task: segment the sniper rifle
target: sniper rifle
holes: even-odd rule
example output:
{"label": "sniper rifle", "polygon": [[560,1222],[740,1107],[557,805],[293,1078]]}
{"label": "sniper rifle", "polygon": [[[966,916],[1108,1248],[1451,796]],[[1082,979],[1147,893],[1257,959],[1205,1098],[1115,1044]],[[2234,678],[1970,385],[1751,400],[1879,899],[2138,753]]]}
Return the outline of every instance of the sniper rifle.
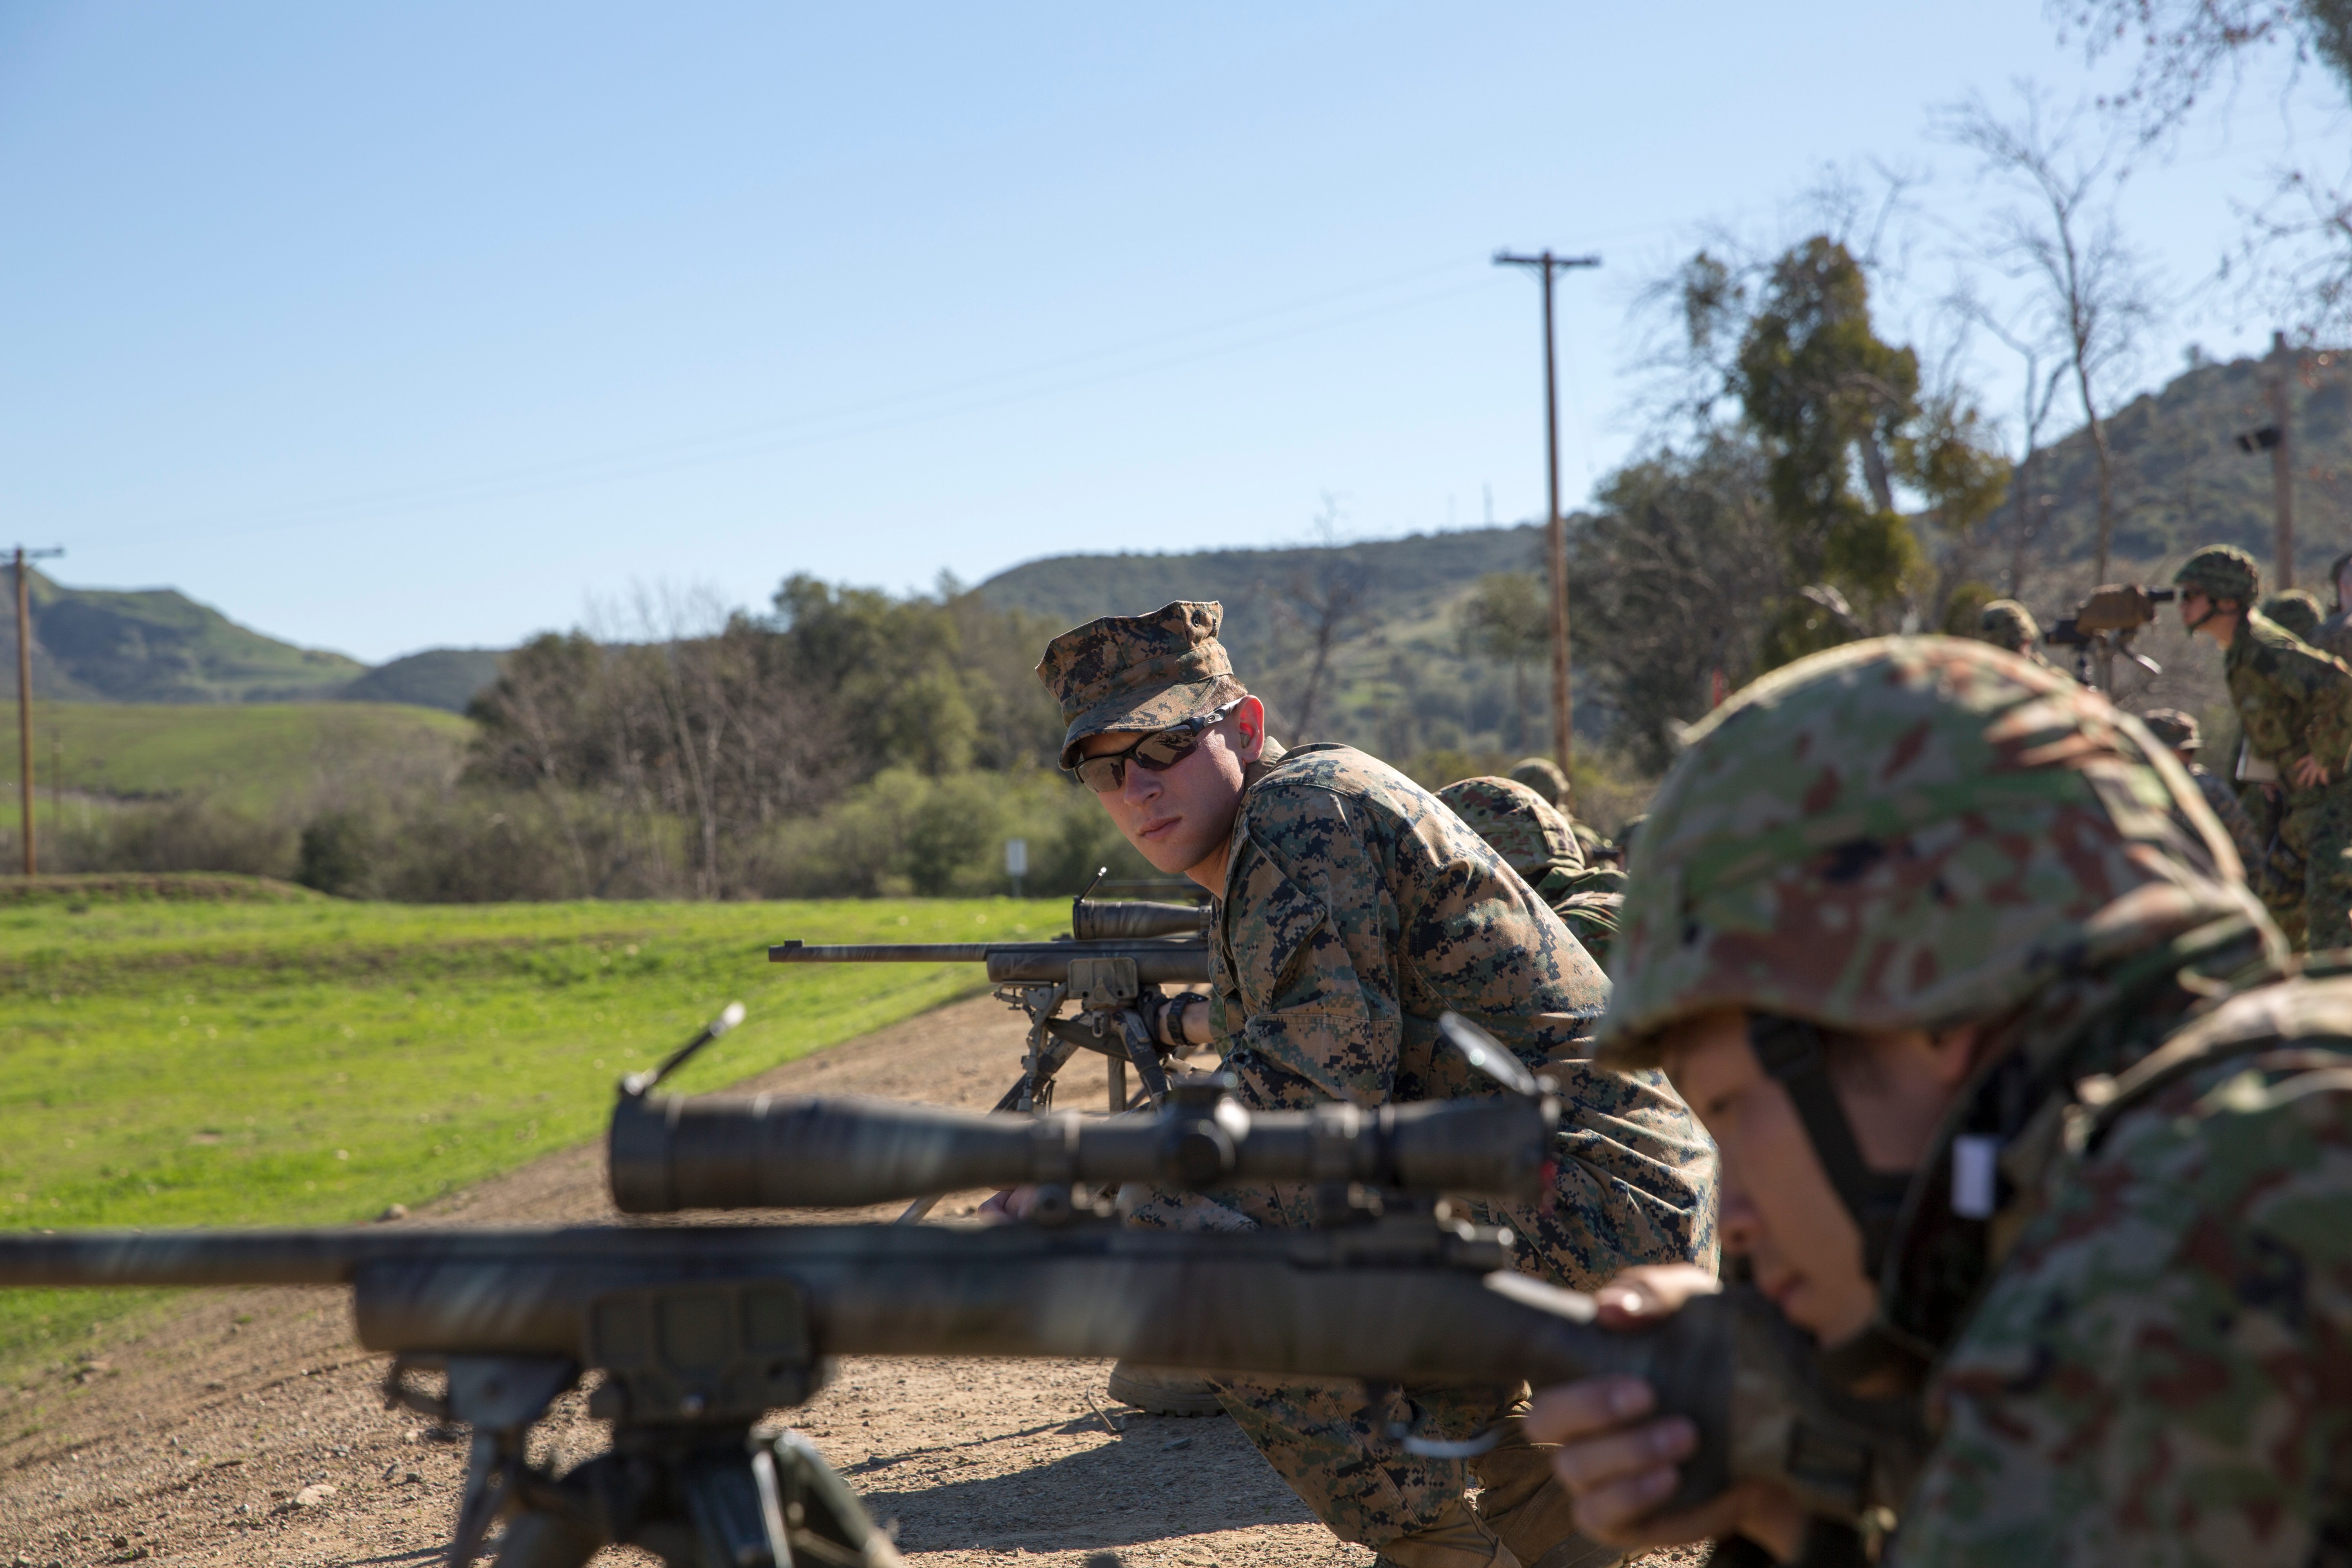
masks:
{"label": "sniper rifle", "polygon": [[[360,1345],[390,1353],[386,1400],[474,1430],[448,1563],[462,1568],[494,1542],[501,1568],[579,1568],[606,1544],[635,1543],[678,1568],[898,1568],[896,1551],[805,1438],[762,1424],[770,1412],[810,1400],[843,1354],[1125,1358],[1154,1365],[1366,1380],[1376,1409],[1415,1384],[1517,1386],[1624,1372],[1650,1381],[1663,1410],[1690,1416],[1700,1436],[1673,1506],[1699,1502],[1745,1475],[1775,1476],[1828,1511],[1895,1501],[1906,1483],[1906,1446],[1791,1368],[1808,1365],[1778,1314],[1748,1290],[1704,1299],[1643,1332],[1598,1329],[1591,1299],[1511,1271],[1509,1234],[1469,1226],[1438,1193],[1534,1202],[1547,1186],[1558,1105],[1517,1060],[1455,1019],[1446,1032],[1516,1093],[1425,1104],[1250,1113],[1213,1083],[1181,1085],[1153,1118],[964,1116],[859,1103],[654,1097],[660,1070],[626,1079],[613,1130],[614,1198],[638,1213],[703,1204],[842,1203],[1030,1177],[1058,1190],[1024,1222],[976,1227],[877,1225],[52,1234],[0,1236],[0,1287],[347,1285]],[[1313,1228],[1210,1234],[1134,1229],[1115,1218],[1108,1194],[1132,1179],[1209,1190],[1239,1181],[1310,1182],[1318,1195]],[[560,1475],[529,1458],[530,1431],[557,1398],[593,1373],[588,1413],[612,1425],[609,1447]],[[1412,1452],[1465,1458],[1500,1440],[1498,1432],[1461,1438],[1398,1423],[1388,1429]]]}
{"label": "sniper rifle", "polygon": [[[1097,900],[1082,892],[1072,902],[1071,932],[1048,942],[812,945],[794,939],[768,949],[774,963],[982,963],[998,997],[1027,1014],[1030,1026],[1022,1078],[995,1103],[998,1110],[1038,1110],[1051,1105],[1055,1074],[1081,1049],[1108,1058],[1108,1109],[1116,1114],[1146,1100],[1157,1107],[1168,1091],[1167,1060],[1182,1050],[1163,1041],[1162,1016],[1171,1001],[1163,986],[1205,985],[1210,980],[1209,905],[1133,900]],[[1134,1066],[1142,1088],[1130,1101],[1125,1072]]]}

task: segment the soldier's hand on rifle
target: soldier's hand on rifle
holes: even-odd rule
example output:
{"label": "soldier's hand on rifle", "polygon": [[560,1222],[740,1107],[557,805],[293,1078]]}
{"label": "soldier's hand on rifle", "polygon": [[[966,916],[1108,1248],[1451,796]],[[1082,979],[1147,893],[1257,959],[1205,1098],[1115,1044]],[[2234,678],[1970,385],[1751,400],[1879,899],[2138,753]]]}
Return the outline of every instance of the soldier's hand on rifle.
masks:
{"label": "soldier's hand on rifle", "polygon": [[987,1221],[1015,1222],[1027,1219],[1035,1198],[1036,1189],[1034,1185],[1024,1184],[1012,1188],[999,1190],[979,1206],[976,1214]]}
{"label": "soldier's hand on rifle", "polygon": [[[1553,1457],[1553,1468],[1572,1497],[1578,1529],[1599,1542],[1629,1548],[1689,1543],[1735,1533],[1745,1535],[1785,1560],[1794,1556],[1803,1542],[1807,1516],[1792,1496],[1770,1482],[1745,1480],[1697,1509],[1670,1515],[1653,1512],[1677,1486],[1677,1464],[1695,1449],[1697,1431],[1685,1417],[1646,1419],[1657,1403],[1651,1384],[1640,1378],[1615,1375],[1538,1390],[1524,1424],[1532,1441],[1561,1445]],[[1599,1321],[1603,1327],[1631,1329],[1654,1322],[1693,1298],[1720,1289],[1715,1276],[1691,1265],[1662,1265],[1627,1269],[1594,1294]]]}
{"label": "soldier's hand on rifle", "polygon": [[2310,788],[2328,782],[2329,774],[2315,756],[2306,754],[2289,766],[2289,778],[2300,788]]}
{"label": "soldier's hand on rifle", "polygon": [[1213,1040],[1210,999],[1203,994],[1181,992],[1166,997],[1149,1006],[1146,1022],[1150,1034],[1159,1044],[1181,1050],[1191,1047],[1209,1045]]}

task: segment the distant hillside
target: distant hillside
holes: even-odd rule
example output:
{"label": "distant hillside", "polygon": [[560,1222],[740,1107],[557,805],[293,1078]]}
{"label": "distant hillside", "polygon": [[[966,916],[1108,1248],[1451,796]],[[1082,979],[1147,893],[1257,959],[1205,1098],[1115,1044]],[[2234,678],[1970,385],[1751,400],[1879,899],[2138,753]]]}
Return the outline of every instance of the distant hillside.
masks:
{"label": "distant hillside", "polygon": [[1529,723],[1541,705],[1540,686],[1530,686],[1527,709],[1510,673],[1460,653],[1454,612],[1484,574],[1532,570],[1538,564],[1541,528],[1525,524],[1338,545],[1204,551],[1192,553],[1055,557],[1024,563],[988,579],[978,589],[992,605],[1030,611],[1064,628],[1100,616],[1142,613],[1177,598],[1219,600],[1225,606],[1224,637],[1241,674],[1274,705],[1276,731],[1295,725],[1310,695],[1316,632],[1328,606],[1352,598],[1352,612],[1339,617],[1332,670],[1311,710],[1313,738],[1345,740],[1401,760],[1432,749],[1526,749],[1541,725]]}
{"label": "distant hillside", "polygon": [[[37,696],[51,701],[190,704],[338,700],[400,703],[459,712],[498,674],[499,653],[484,649],[430,649],[373,668],[339,653],[300,648],[248,629],[173,589],[121,591],[68,587],[35,572],[29,584],[34,686]],[[16,633],[13,592],[0,592],[0,648],[12,647]]]}
{"label": "distant hillside", "polygon": [[[340,654],[298,648],[238,626],[218,612],[170,589],[123,592],[65,587],[36,572],[29,584],[37,692],[53,699],[159,702],[239,702],[285,700],[329,695],[365,671],[364,664]],[[0,639],[12,646],[15,635],[13,594],[0,594]]]}
{"label": "distant hillside", "polygon": [[[2116,477],[2116,556],[2119,563],[2148,571],[2173,563],[2206,542],[2235,542],[2252,551],[2269,571],[2273,556],[2273,478],[2269,454],[2241,451],[2235,437],[2269,424],[2258,360],[2197,364],[2157,392],[2135,398],[2107,417],[2107,433]],[[2341,351],[2306,355],[2289,386],[2299,585],[2314,586],[2335,557],[2352,547],[2352,366]],[[2047,498],[2047,519],[2028,559],[2028,597],[2039,587],[2057,595],[2085,588],[2095,540],[2095,466],[2087,431],[2076,428],[2049,450],[2040,491]],[[2006,568],[2013,515],[1995,521],[1994,567]]]}
{"label": "distant hillside", "polygon": [[474,648],[435,648],[398,658],[367,671],[340,690],[343,700],[401,703],[463,713],[475,695],[497,679],[504,655],[499,650]]}

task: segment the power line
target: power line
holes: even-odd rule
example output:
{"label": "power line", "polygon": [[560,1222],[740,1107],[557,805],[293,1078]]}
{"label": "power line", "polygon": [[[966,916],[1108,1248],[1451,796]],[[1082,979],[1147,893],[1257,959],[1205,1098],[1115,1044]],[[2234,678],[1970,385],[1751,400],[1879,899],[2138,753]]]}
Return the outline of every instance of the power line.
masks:
{"label": "power line", "polygon": [[[1207,336],[1257,321],[1318,308],[1461,267],[1448,262],[1326,295],[1048,361],[1014,372],[772,420],[602,457],[562,460],[371,496],[355,496],[288,509],[276,518],[224,529],[216,521],[191,521],[171,524],[167,531],[177,539],[236,537],[449,506],[512,499],[782,453],[1058,395],[1255,349],[1433,304],[1488,287],[1483,278],[1327,317],[1276,331],[1024,389],[1020,382],[1160,344]],[[888,411],[970,391],[1012,386],[993,395],[898,414]]]}

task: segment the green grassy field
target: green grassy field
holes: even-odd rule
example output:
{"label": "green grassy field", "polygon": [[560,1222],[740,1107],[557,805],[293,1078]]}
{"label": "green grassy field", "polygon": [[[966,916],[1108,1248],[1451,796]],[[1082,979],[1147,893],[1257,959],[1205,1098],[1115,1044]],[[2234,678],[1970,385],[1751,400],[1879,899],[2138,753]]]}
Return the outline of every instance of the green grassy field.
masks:
{"label": "green grassy field", "polygon": [[[454,757],[473,728],[468,721],[448,712],[393,704],[356,702],[177,705],[41,702],[36,706],[34,755],[37,771],[37,810],[46,822],[53,783],[53,738],[60,741],[66,793],[133,799],[201,795],[235,806],[261,810],[300,795],[322,765],[361,770],[375,760],[426,749]],[[19,771],[18,737],[12,715],[0,729],[0,791],[13,827]]]}
{"label": "green grassy field", "polygon": [[[864,942],[1043,937],[1066,927],[1065,903],[907,900],[747,904],[366,905],[310,897],[286,901],[100,901],[64,892],[0,905],[0,1226],[323,1225],[372,1217],[393,1203],[417,1204],[601,1131],[619,1073],[651,1064],[733,999],[746,1003],[749,1019],[675,1080],[682,1090],[706,1090],[983,987],[978,965],[771,966],[763,948],[785,938]],[[23,1367],[141,1303],[131,1293],[0,1292],[0,1366]]]}

